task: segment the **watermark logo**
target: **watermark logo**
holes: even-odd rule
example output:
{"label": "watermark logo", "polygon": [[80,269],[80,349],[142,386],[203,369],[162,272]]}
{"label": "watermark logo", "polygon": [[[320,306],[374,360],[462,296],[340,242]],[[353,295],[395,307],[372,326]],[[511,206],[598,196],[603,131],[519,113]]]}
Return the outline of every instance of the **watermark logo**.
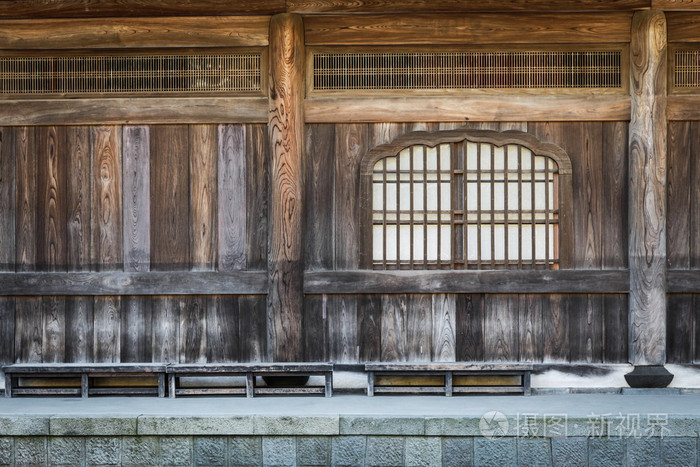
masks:
{"label": "watermark logo", "polygon": [[491,411],[484,414],[481,418],[479,424],[481,435],[489,439],[504,437],[508,433],[509,423],[506,417],[503,413],[496,411]]}

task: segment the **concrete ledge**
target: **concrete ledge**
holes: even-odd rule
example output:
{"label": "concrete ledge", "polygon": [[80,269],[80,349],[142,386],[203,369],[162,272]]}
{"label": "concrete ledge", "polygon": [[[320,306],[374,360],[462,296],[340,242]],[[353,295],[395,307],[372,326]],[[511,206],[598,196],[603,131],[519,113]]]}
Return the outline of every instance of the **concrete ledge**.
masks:
{"label": "concrete ledge", "polygon": [[340,434],[345,435],[421,435],[425,434],[425,418],[421,417],[407,417],[395,416],[391,417],[371,416],[372,415],[365,416],[362,415],[358,416],[340,416]]}
{"label": "concrete ledge", "polygon": [[86,416],[78,417],[72,416],[68,417],[58,416],[51,417],[49,421],[50,431],[50,435],[55,436],[112,436],[137,435],[137,419],[134,417],[90,416],[86,414]]}
{"label": "concrete ledge", "polygon": [[181,436],[190,435],[251,435],[255,434],[254,416],[230,417],[232,416],[210,417],[172,416],[139,416],[138,421],[138,435],[177,435]]}
{"label": "concrete ledge", "polygon": [[15,416],[0,416],[0,436],[38,436],[50,434],[50,428],[49,417]]}

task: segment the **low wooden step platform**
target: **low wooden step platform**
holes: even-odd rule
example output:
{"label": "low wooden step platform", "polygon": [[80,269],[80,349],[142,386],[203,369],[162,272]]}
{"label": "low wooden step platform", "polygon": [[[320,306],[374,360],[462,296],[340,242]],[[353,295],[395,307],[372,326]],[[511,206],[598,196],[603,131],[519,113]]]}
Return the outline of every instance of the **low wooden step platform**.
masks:
{"label": "low wooden step platform", "polygon": [[5,374],[5,397],[30,396],[73,396],[84,397],[100,395],[137,396],[165,396],[165,384],[166,364],[103,364],[92,363],[88,364],[15,364],[2,367]]}
{"label": "low wooden step platform", "polygon": [[[248,397],[253,397],[261,395],[302,395],[317,394],[332,397],[332,380],[333,364],[329,363],[230,363],[228,364],[172,364],[167,367],[169,390],[169,396],[173,398],[180,396],[215,395],[244,395]],[[230,377],[243,375],[246,379],[245,387],[234,386],[202,387],[185,387],[181,384],[180,377]],[[324,386],[310,386],[295,384],[294,379],[309,376],[324,376]],[[255,384],[257,376],[264,377],[280,377],[275,386],[259,387]]]}
{"label": "low wooden step platform", "polygon": [[530,379],[533,366],[527,363],[407,363],[403,362],[391,363],[366,363],[365,370],[368,374],[368,397],[380,393],[425,394],[442,394],[446,395],[474,393],[491,394],[516,394],[531,395]]}

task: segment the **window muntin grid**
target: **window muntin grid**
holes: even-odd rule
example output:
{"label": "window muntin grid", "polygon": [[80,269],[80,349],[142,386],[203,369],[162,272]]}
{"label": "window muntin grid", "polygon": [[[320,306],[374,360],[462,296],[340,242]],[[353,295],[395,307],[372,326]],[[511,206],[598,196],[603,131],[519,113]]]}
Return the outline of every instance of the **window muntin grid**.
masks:
{"label": "window muntin grid", "polygon": [[445,143],[434,146],[414,145],[402,150],[395,156],[386,157],[377,161],[372,172],[372,261],[375,269],[445,269],[558,268],[559,260],[558,242],[559,228],[558,167],[553,159],[535,154],[528,148],[516,144],[498,145],[465,141],[461,143]]}
{"label": "window muntin grid", "polygon": [[700,88],[700,50],[675,50],[673,56],[673,86],[678,89],[696,89]]}

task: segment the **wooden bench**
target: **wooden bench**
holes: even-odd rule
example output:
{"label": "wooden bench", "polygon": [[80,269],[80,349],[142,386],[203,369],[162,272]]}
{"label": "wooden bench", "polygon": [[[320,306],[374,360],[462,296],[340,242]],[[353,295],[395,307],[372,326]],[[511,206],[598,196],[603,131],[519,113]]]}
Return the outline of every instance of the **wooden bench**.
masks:
{"label": "wooden bench", "polygon": [[[322,394],[329,398],[332,394],[332,375],[333,365],[329,363],[229,363],[225,364],[172,364],[167,367],[169,390],[169,397],[204,395],[244,395],[251,397],[262,395],[297,395]],[[214,387],[184,387],[179,378],[186,377],[231,377],[234,376],[245,376],[245,387],[230,385]],[[294,379],[309,376],[324,376],[324,386],[309,386],[296,384]],[[279,385],[263,387],[256,386],[256,379],[258,377],[279,377]]]}
{"label": "wooden bench", "polygon": [[368,374],[368,397],[380,393],[441,394],[448,396],[467,393],[516,394],[531,395],[530,383],[532,364],[522,363],[445,363],[429,362],[427,363],[366,363],[365,370]]}
{"label": "wooden bench", "polygon": [[165,397],[165,384],[166,364],[103,364],[92,363],[88,364],[15,364],[2,367],[5,374],[5,397],[26,396],[77,396],[86,397],[96,395],[142,396]]}

